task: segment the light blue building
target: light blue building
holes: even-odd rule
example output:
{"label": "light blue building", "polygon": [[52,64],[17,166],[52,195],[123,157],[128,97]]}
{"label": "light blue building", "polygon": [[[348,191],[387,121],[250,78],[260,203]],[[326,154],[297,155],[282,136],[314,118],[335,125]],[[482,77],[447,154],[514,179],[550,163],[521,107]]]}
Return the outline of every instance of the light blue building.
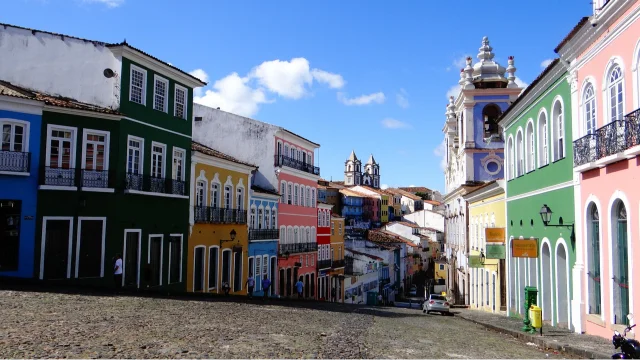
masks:
{"label": "light blue building", "polygon": [[276,293],[276,274],[278,274],[277,263],[277,252],[279,235],[278,226],[278,202],[280,195],[277,191],[266,189],[253,185],[251,189],[250,199],[249,238],[248,257],[249,273],[253,275],[256,281],[253,296],[263,296],[262,280],[266,274],[272,283],[268,295],[273,297]]}
{"label": "light blue building", "polygon": [[342,215],[345,219],[345,224],[349,224],[352,219],[357,222],[362,220],[364,208],[364,197],[354,192],[347,189],[340,190],[342,198]]}
{"label": "light blue building", "polygon": [[34,258],[35,241],[40,241],[40,237],[36,237],[36,213],[42,113],[44,104],[13,88],[10,84],[0,81],[0,236],[0,276],[30,278],[34,275]]}

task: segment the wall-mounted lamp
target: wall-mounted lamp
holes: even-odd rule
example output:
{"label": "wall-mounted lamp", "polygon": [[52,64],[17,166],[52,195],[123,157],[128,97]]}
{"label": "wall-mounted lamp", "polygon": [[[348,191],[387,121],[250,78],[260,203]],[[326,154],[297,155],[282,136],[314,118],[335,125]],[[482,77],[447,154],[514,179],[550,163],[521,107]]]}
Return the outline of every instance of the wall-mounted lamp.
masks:
{"label": "wall-mounted lamp", "polygon": [[545,226],[554,227],[565,227],[571,230],[570,238],[572,245],[575,249],[575,237],[574,224],[564,224],[561,219],[558,224],[550,224],[553,212],[545,203],[540,210],[540,215],[543,222]]}

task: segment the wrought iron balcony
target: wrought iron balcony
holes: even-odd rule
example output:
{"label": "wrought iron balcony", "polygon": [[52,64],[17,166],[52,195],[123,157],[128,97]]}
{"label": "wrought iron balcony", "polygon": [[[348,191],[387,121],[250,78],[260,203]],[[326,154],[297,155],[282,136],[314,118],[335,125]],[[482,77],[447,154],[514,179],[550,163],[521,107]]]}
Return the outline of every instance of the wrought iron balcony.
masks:
{"label": "wrought iron balcony", "polygon": [[109,170],[92,170],[82,169],[81,172],[81,186],[91,188],[107,188],[112,187],[110,181],[111,178]]}
{"label": "wrought iron balcony", "polygon": [[249,232],[249,240],[271,240],[276,239],[276,241],[279,237],[279,231],[276,229],[250,229]]}
{"label": "wrought iron balcony", "polygon": [[284,166],[296,169],[307,173],[316,175],[320,176],[320,168],[308,163],[292,158],[282,155],[274,155],[274,165],[280,167]]}
{"label": "wrought iron balcony", "polygon": [[246,210],[232,209],[220,208],[204,206],[194,206],[194,223],[226,224],[246,224],[247,214]]}
{"label": "wrought iron balcony", "polygon": [[76,186],[76,169],[70,168],[48,167],[44,167],[41,174],[41,185],[60,186],[67,186],[69,187]]}
{"label": "wrought iron balcony", "polygon": [[340,259],[342,260],[333,260],[331,266],[331,268],[335,269],[340,268],[341,268],[345,267],[345,263],[344,259]]}
{"label": "wrought iron balcony", "polygon": [[30,166],[30,152],[0,151],[0,171],[7,172],[24,173],[28,173]]}
{"label": "wrought iron balcony", "polygon": [[329,259],[327,260],[319,260],[318,263],[318,269],[328,269],[332,267],[331,264],[333,262]]}
{"label": "wrought iron balcony", "polygon": [[594,132],[574,141],[573,143],[574,161],[574,167],[584,165],[625,151],[635,146],[640,145],[640,108],[624,116],[624,120],[617,120],[603,126]]}
{"label": "wrought iron balcony", "polygon": [[181,195],[186,195],[186,186],[184,181],[162,178],[139,174],[127,173],[125,181],[125,189],[166,194]]}
{"label": "wrought iron balcony", "polygon": [[316,242],[312,242],[308,243],[286,244],[279,244],[279,253],[282,255],[293,254],[300,253],[313,252],[317,251],[318,247]]}

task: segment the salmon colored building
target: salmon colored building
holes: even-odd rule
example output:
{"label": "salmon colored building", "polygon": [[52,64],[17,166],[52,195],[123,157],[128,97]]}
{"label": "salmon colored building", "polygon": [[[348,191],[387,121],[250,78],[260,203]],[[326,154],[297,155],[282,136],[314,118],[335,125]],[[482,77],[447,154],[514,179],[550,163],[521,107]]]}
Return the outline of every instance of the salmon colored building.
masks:
{"label": "salmon colored building", "polygon": [[572,323],[575,331],[608,337],[616,330],[621,331],[628,322],[627,315],[640,308],[640,277],[631,260],[640,257],[640,187],[638,183],[640,176],[640,126],[639,118],[640,96],[639,86],[640,30],[640,0],[594,0],[594,15],[583,19],[556,49],[562,60],[568,63],[573,104],[572,111],[575,185],[576,241],[576,260],[573,273]]}
{"label": "salmon colored building", "polygon": [[332,262],[331,249],[331,217],[333,205],[318,202],[317,207],[317,226],[318,260],[317,265],[318,275],[317,279],[318,299],[328,300],[331,294],[329,282]]}
{"label": "salmon colored building", "polygon": [[279,270],[278,285],[278,295],[289,297],[297,294],[295,285],[300,278],[304,282],[303,294],[304,298],[315,298],[316,291],[317,263],[317,187],[320,173],[319,168],[314,166],[313,154],[320,145],[292,133],[283,131],[281,136],[275,136],[276,145],[275,165],[280,187],[281,200],[278,206],[279,213],[278,220],[280,233],[278,251],[278,266]]}

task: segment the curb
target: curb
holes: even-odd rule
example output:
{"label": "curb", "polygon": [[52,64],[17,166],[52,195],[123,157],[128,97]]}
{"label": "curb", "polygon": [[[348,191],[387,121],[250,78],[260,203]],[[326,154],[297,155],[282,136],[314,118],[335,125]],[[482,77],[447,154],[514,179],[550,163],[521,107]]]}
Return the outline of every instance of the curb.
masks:
{"label": "curb", "polygon": [[606,354],[580,348],[567,344],[547,340],[537,335],[536,336],[522,332],[486,323],[480,322],[476,320],[468,318],[458,312],[455,316],[485,327],[495,331],[507,334],[516,338],[530,342],[545,348],[554,350],[577,356],[581,358],[598,359],[607,359],[611,357],[611,354]]}

